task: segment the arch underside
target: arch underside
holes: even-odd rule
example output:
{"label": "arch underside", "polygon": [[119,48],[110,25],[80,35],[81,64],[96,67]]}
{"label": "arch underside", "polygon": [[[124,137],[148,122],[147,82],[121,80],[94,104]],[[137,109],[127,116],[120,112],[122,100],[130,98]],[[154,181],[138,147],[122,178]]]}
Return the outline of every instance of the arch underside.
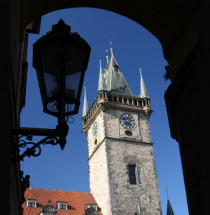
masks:
{"label": "arch underside", "polygon": [[24,28],[30,23],[40,19],[44,15],[51,12],[62,9],[80,7],[88,7],[108,10],[122,15],[127,17],[146,28],[149,31],[159,40],[163,48],[164,55],[167,61],[170,54],[170,50],[175,46],[177,38],[181,33],[181,32],[187,25],[196,5],[196,1],[191,0],[191,1],[172,0],[170,1],[165,0],[159,1],[154,0],[148,1],[140,1],[136,0],[131,2],[129,1],[121,1],[121,2],[110,0],[102,0],[98,1],[94,0],[67,0],[51,1],[33,0],[28,1],[23,1],[22,22],[22,27]]}
{"label": "arch underside", "polygon": [[[199,139],[199,133],[197,133],[196,126],[202,128],[200,120],[200,113],[202,116],[202,111],[198,111],[194,107],[198,105],[198,99],[199,93],[202,89],[197,80],[198,75],[202,76],[202,73],[199,73],[198,46],[200,38],[197,23],[197,0],[159,0],[141,0],[143,1],[136,0],[132,1],[102,0],[99,1],[95,0],[51,0],[46,1],[40,0],[22,0],[20,8],[21,12],[20,33],[23,33],[25,28],[29,27],[32,29],[34,24],[35,28],[30,33],[38,33],[41,17],[46,14],[57,10],[69,8],[84,7],[103,9],[117,13],[129,18],[141,25],[149,31],[158,39],[162,46],[164,56],[168,63],[167,71],[172,82],[172,86],[167,92],[165,96],[170,128],[172,137],[179,142],[181,156],[186,189],[190,214],[199,214],[198,210],[197,201],[199,197],[198,193],[199,187],[196,191],[194,187],[198,187],[199,158],[196,149],[198,148],[196,140]],[[192,139],[192,134],[197,135]],[[194,164],[190,161],[195,160]],[[192,121],[192,116],[194,117]]]}

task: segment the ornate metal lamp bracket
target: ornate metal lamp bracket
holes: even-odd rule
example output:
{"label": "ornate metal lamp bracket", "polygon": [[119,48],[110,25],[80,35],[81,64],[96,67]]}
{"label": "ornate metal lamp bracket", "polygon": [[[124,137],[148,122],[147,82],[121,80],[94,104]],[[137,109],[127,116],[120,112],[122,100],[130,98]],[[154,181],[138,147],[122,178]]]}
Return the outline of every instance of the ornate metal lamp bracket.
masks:
{"label": "ornate metal lamp bracket", "polygon": [[[26,135],[28,136],[20,136],[19,139],[19,149],[22,148],[26,148],[25,152],[20,155],[19,156],[19,160],[22,161],[25,156],[29,157],[32,156],[36,157],[40,155],[41,153],[41,147],[42,143],[44,145],[50,144],[51,145],[57,145],[59,143],[59,139],[56,137],[54,137],[48,136],[44,138],[38,142],[36,143],[32,142],[32,136],[30,135]],[[33,145],[30,148],[26,147],[30,145]],[[21,138],[25,137],[24,138],[24,139]]]}
{"label": "ornate metal lamp bracket", "polygon": [[[66,142],[66,137],[68,133],[68,126],[66,123],[62,123],[57,125],[56,129],[52,129],[32,128],[14,128],[12,129],[12,133],[18,135],[18,149],[16,150],[20,151],[20,148],[26,148],[26,149],[23,153],[18,156],[17,161],[23,161],[26,156],[29,157],[33,156],[36,157],[40,155],[41,153],[41,145],[55,145],[59,144],[62,150],[63,150],[64,147]],[[32,141],[33,137],[34,136],[45,136],[45,137],[36,143]],[[32,147],[27,147],[30,145]]]}

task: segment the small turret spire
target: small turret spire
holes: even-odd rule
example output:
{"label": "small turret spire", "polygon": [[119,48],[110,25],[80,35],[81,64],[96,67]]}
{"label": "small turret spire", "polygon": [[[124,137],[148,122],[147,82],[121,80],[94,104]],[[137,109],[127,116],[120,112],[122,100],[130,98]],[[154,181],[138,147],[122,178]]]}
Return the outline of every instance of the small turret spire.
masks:
{"label": "small turret spire", "polygon": [[[113,55],[113,48],[112,47],[110,48],[111,54],[112,57]],[[110,47],[112,44],[112,42],[110,40]]]}
{"label": "small turret spire", "polygon": [[167,215],[174,215],[174,212],[169,199],[168,194],[168,190],[166,186],[167,198]]}
{"label": "small turret spire", "polygon": [[107,65],[109,62],[109,56],[107,54],[106,58],[107,60]]}
{"label": "small turret spire", "polygon": [[107,55],[106,53],[107,64],[107,66],[109,62],[108,49],[106,49],[106,51]]}
{"label": "small turret spire", "polygon": [[86,87],[84,87],[84,99],[83,108],[82,117],[85,117],[87,113],[89,108],[88,109],[88,104],[86,94]]}
{"label": "small turret spire", "polygon": [[168,189],[166,185],[166,187],[167,199],[168,201],[169,198],[168,193]]}
{"label": "small turret spire", "polygon": [[106,88],[104,79],[103,72],[101,62],[101,60],[99,60],[100,66],[99,75],[98,86],[98,90],[96,91],[105,90]]}
{"label": "small turret spire", "polygon": [[112,57],[113,55],[113,48],[110,48],[111,54]]}
{"label": "small turret spire", "polygon": [[141,68],[139,69],[140,73],[140,97],[143,98],[149,98],[149,96],[147,92],[145,84],[143,78],[141,70]]}

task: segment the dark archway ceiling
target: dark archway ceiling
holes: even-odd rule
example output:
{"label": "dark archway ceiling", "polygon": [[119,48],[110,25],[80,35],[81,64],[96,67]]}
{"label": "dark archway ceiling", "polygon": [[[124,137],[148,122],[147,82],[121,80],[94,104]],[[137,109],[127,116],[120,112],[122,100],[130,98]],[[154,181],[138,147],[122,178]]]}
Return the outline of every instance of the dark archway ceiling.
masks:
{"label": "dark archway ceiling", "polygon": [[59,0],[60,1],[52,0],[45,1],[41,0],[23,0],[21,5],[22,11],[22,29],[30,23],[37,20],[43,15],[48,13],[54,11],[61,9],[79,7],[87,7],[98,8],[108,10],[125,16],[133,20],[143,26],[158,38],[158,39],[162,45],[164,54],[167,59],[168,52],[174,47],[176,43],[176,39],[186,26],[191,16],[195,9],[197,0],[158,0],[160,1],[154,0],[138,0],[128,1],[106,0]]}

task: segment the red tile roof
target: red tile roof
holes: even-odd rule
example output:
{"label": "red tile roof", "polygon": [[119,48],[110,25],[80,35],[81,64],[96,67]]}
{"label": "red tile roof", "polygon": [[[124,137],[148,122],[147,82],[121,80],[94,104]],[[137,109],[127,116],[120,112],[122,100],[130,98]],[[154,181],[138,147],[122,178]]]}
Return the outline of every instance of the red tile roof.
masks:
{"label": "red tile roof", "polygon": [[96,203],[93,197],[90,193],[77,192],[67,191],[55,190],[45,189],[30,188],[26,189],[25,194],[24,193],[25,200],[36,200],[37,202],[37,207],[35,208],[30,208],[26,207],[26,203],[22,203],[24,204],[22,206],[24,210],[23,215],[38,215],[41,211],[43,206],[47,205],[49,200],[52,202],[50,204],[56,207],[56,202],[64,202],[68,204],[68,210],[57,210],[57,215],[83,215],[84,213],[86,203],[87,204],[96,204]]}

